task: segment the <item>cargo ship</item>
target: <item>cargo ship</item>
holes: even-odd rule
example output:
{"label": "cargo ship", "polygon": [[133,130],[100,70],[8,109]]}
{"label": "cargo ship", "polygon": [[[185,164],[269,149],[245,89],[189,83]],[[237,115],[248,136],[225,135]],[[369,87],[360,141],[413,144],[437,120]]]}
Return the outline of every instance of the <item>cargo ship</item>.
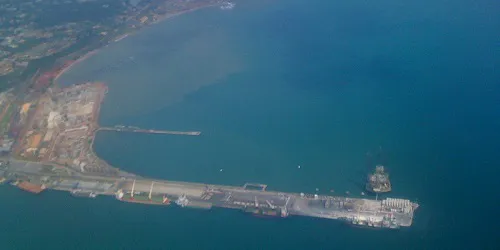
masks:
{"label": "cargo ship", "polygon": [[96,198],[97,196],[97,194],[93,192],[89,191],[86,191],[78,189],[77,190],[73,190],[71,191],[71,195],[75,197],[81,197],[92,198]]}
{"label": "cargo ship", "polygon": [[159,205],[168,205],[170,204],[170,200],[164,195],[149,195],[145,193],[136,193],[132,195],[131,193],[125,193],[121,191],[118,191],[116,195],[117,199],[125,202],[138,203],[144,204]]}
{"label": "cargo ship", "polygon": [[360,217],[346,218],[345,221],[349,224],[354,227],[366,228],[379,229],[399,229],[400,227],[396,222],[394,217],[386,216],[385,216],[381,218],[367,218],[363,216],[358,216]]}
{"label": "cargo ship", "polygon": [[389,174],[385,172],[384,166],[380,165],[377,165],[374,173],[368,175],[366,186],[366,190],[373,193],[383,193],[390,192],[392,189],[391,183],[389,178]]}
{"label": "cargo ship", "polygon": [[188,199],[185,195],[182,195],[178,197],[178,198],[175,202],[178,206],[185,207],[203,209],[207,209],[207,210],[212,208],[212,203],[200,201],[193,201]]}
{"label": "cargo ship", "polygon": [[279,208],[273,208],[275,209],[269,208],[264,208],[260,207],[248,206],[243,209],[244,212],[250,213],[255,216],[258,217],[279,217],[281,216],[281,212]]}
{"label": "cargo ship", "polygon": [[34,184],[27,181],[21,181],[17,183],[17,187],[21,189],[22,190],[36,194],[38,194],[45,190],[45,186],[43,185]]}

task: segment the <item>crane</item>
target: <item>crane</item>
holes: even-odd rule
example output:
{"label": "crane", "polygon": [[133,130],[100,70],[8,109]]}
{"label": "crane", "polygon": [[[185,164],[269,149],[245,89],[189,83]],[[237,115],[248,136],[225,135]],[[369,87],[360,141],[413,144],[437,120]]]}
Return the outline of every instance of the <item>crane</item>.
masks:
{"label": "crane", "polygon": [[136,180],[134,179],[131,193],[131,198],[133,198],[135,185]]}
{"label": "crane", "polygon": [[155,182],[153,181],[150,188],[149,196],[149,200],[153,199],[152,198],[152,194],[153,188]]}
{"label": "crane", "polygon": [[275,209],[275,207],[270,201],[266,200],[266,202],[269,206],[271,209]]}

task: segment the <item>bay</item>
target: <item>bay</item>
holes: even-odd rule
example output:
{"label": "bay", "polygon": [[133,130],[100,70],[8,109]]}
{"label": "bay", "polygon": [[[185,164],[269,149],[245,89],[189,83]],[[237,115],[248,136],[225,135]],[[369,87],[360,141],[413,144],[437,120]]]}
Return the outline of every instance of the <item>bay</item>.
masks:
{"label": "bay", "polygon": [[384,163],[390,172],[394,190],[389,196],[419,200],[420,206],[413,227],[397,231],[375,231],[346,227],[341,222],[306,218],[288,218],[284,220],[261,220],[236,211],[218,209],[207,211],[145,206],[117,202],[111,199],[81,200],[60,192],[48,192],[34,198],[9,187],[0,189],[9,202],[1,203],[0,208],[11,214],[0,226],[6,234],[0,236],[7,249],[35,249],[40,246],[64,249],[345,249],[494,249],[495,232],[489,225],[498,225],[493,204],[500,204],[494,183],[500,161],[496,156],[499,147],[500,101],[498,41],[499,19],[496,14],[500,7],[495,1],[434,1],[404,2],[389,0],[373,2],[357,0],[351,1],[258,0],[237,2],[236,8],[230,11],[208,8],[167,20],[110,45],[92,57],[75,66],[59,79],[59,84],[68,85],[89,81],[104,81],[110,88],[102,109],[100,123],[105,126],[121,124],[158,129],[202,131],[200,137],[166,136],[135,134],[101,133],[96,137],[95,150],[102,158],[123,169],[141,175],[172,180],[238,185],[248,182],[267,183],[272,190],[328,193],[332,189],[341,194],[349,190],[353,196],[360,196],[365,176],[377,163]]}

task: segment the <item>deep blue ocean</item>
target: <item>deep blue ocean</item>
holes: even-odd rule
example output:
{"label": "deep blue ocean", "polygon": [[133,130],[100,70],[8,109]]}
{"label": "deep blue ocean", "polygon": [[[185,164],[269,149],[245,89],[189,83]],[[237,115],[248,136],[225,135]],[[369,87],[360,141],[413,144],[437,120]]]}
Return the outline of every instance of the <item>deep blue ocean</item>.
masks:
{"label": "deep blue ocean", "polygon": [[414,199],[421,204],[412,227],[396,231],[351,228],[338,221],[298,217],[283,219],[255,218],[236,210],[218,209],[207,211],[122,203],[108,197],[93,199],[75,198],[66,193],[50,191],[34,197],[8,185],[1,187],[0,249],[462,249],[499,249],[498,235],[500,197],[497,182],[500,175],[500,2],[493,0],[422,0],[418,1],[368,0],[240,0],[232,11],[208,8],[163,21],[104,48],[96,55],[75,66],[58,80],[62,86],[88,81],[104,81],[110,88],[101,110],[100,125],[111,126],[121,124],[157,129],[202,131],[199,137],[108,133],[98,133],[95,145],[96,152],[111,164],[140,175],[173,180],[238,185],[248,182],[266,183],[271,190],[329,193],[361,195],[366,174],[378,163],[385,164],[390,173],[393,187],[390,197]]}

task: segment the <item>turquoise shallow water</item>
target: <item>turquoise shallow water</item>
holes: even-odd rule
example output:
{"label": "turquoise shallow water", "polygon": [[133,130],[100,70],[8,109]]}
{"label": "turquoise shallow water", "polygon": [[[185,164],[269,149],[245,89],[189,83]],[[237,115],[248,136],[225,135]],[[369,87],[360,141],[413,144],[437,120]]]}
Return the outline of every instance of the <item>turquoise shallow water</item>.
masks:
{"label": "turquoise shallow water", "polygon": [[34,198],[8,186],[0,190],[8,202],[0,204],[0,208],[8,214],[0,226],[3,232],[0,239],[7,249],[35,249],[40,246],[62,249],[310,249],[494,249],[496,231],[491,229],[500,221],[493,215],[499,202],[494,183],[500,161],[495,156],[499,147],[500,103],[498,33],[500,29],[499,4],[493,1],[425,1],[406,3],[388,0],[374,2],[348,1],[259,0],[246,3],[239,2],[234,10],[205,9],[160,23],[104,49],[98,54],[76,66],[60,79],[61,84],[73,84],[88,80],[105,81],[111,88],[102,108],[100,122],[104,125],[124,124],[157,129],[201,130],[201,137],[164,136],[106,133],[99,134],[95,145],[97,153],[112,164],[141,175],[177,180],[240,185],[246,182],[266,182],[272,190],[314,192],[316,188],[325,193],[332,188],[339,194],[348,190],[354,195],[360,194],[365,174],[377,161],[386,164],[390,171],[394,189],[392,196],[419,200],[421,204],[414,226],[400,231],[378,231],[349,228],[335,221],[306,218],[289,218],[285,220],[262,220],[231,210],[201,211],[120,203],[108,198],[94,200],[76,199],[64,193],[48,192]]}

